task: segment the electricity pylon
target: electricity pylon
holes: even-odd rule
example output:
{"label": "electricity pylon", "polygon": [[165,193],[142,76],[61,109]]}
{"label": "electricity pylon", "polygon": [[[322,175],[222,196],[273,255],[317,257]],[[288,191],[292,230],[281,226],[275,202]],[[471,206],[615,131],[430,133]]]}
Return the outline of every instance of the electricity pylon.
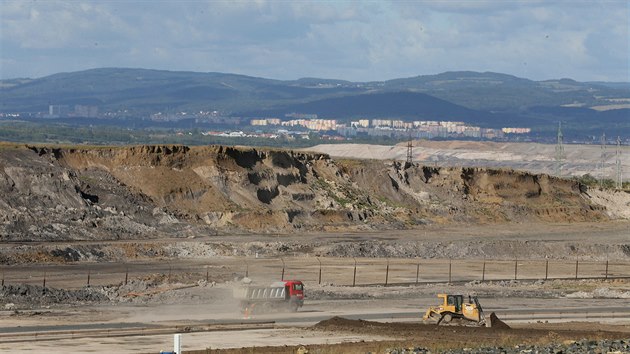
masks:
{"label": "electricity pylon", "polygon": [[562,177],[562,170],[564,157],[563,135],[561,129],[561,122],[559,122],[557,136],[557,144],[555,148],[555,175],[558,177]]}

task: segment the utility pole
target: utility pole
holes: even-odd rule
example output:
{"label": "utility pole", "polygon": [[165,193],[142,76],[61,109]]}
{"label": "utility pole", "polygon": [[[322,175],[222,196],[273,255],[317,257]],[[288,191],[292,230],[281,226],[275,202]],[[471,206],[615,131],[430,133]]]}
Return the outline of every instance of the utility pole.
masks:
{"label": "utility pole", "polygon": [[559,122],[557,136],[557,144],[555,150],[555,175],[558,177],[562,177],[562,168],[564,158],[563,135],[561,129],[561,122]]}
{"label": "utility pole", "polygon": [[616,158],[616,189],[621,191],[622,187],[622,179],[621,158],[621,140],[619,136],[617,137]]}

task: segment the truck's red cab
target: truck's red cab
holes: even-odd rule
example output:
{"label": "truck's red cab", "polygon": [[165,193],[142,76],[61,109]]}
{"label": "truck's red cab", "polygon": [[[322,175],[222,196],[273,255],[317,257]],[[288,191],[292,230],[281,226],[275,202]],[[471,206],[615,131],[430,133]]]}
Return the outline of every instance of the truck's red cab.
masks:
{"label": "truck's red cab", "polygon": [[284,280],[285,288],[285,293],[286,299],[292,303],[294,303],[296,307],[295,310],[297,310],[297,307],[302,307],[304,300],[304,286],[302,282],[298,280]]}

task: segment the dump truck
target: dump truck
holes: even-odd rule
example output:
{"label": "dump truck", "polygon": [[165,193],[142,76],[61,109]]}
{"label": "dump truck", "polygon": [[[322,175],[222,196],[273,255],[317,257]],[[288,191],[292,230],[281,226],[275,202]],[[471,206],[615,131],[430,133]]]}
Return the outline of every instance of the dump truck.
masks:
{"label": "dump truck", "polygon": [[491,321],[486,319],[482,308],[476,296],[468,296],[468,301],[465,303],[463,295],[444,294],[438,294],[437,297],[442,299],[442,304],[438,306],[429,308],[423,316],[423,320],[428,321],[432,321],[438,324],[446,324],[473,325],[491,327]]}
{"label": "dump truck", "polygon": [[281,310],[295,312],[304,304],[304,286],[302,282],[298,280],[284,280],[282,281],[273,283],[268,286],[244,285],[240,287],[234,288],[233,293],[234,298],[240,301],[240,307],[244,314],[264,313]]}

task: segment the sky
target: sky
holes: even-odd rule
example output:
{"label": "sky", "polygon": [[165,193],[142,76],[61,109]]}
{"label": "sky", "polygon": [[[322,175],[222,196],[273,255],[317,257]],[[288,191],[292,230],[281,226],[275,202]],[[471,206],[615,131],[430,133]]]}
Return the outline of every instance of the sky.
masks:
{"label": "sky", "polygon": [[60,72],[70,72],[102,67],[128,67],[177,71],[222,72],[285,80],[310,77],[364,81],[376,81],[462,70],[499,72],[536,80],[570,78],[580,81],[629,81],[630,1],[537,1],[473,1],[196,1],[55,1],[1,0],[0,5],[0,78],[42,77]]}

